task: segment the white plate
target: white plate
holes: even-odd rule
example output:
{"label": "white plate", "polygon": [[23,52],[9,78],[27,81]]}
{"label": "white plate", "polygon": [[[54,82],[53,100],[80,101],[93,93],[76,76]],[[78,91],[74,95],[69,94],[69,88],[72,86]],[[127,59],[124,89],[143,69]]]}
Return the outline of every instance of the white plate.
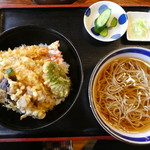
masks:
{"label": "white plate", "polygon": [[130,41],[150,41],[150,13],[146,12],[135,12],[129,11],[131,12],[127,12],[128,20],[127,36],[127,39]]}
{"label": "white plate", "polygon": [[[128,24],[128,19],[126,13],[123,8],[119,5],[113,2],[107,1],[101,1],[93,4],[89,7],[87,9],[85,12],[84,17],[84,24],[85,28],[90,35],[94,38],[100,41],[107,42],[113,41],[118,39],[126,32]],[[116,17],[118,21],[117,26],[112,28],[107,28],[109,29],[108,33],[109,34],[105,37],[100,36],[100,34],[94,33],[93,29],[94,27],[94,23],[95,19],[100,15],[100,13],[104,10],[108,8],[112,9],[111,10],[111,15],[110,20],[114,17]]]}

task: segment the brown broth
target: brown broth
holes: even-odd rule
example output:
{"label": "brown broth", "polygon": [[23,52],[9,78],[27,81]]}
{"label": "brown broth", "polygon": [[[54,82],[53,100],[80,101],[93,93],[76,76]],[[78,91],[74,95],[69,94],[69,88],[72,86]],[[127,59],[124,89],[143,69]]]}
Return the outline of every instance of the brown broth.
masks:
{"label": "brown broth", "polygon": [[[150,101],[149,104],[150,98],[150,94],[147,91],[147,94],[144,90],[149,90],[150,92],[150,64],[147,63],[140,59],[131,57],[124,57],[120,58],[117,58],[108,62],[108,63],[101,68],[95,78],[93,88],[94,104],[99,115],[104,120],[110,125],[117,129],[122,130],[126,132],[132,132],[132,133],[144,131],[150,129],[150,116],[150,112],[143,110],[147,107],[150,107]],[[143,68],[143,70],[148,73],[147,74],[145,78],[147,77],[149,79],[147,85],[148,83],[148,87],[143,87],[146,85],[140,83],[140,82],[139,78],[137,76],[138,72],[131,74],[127,74],[129,70],[133,68],[133,70],[138,71],[139,67]],[[109,77],[116,71],[115,75],[116,75],[117,82],[117,86],[112,82],[112,78]],[[142,110],[142,113],[148,115],[149,117],[144,117],[142,116],[138,122],[136,116],[137,118],[141,114],[137,112]],[[128,71],[123,72],[119,70],[118,71],[116,66],[119,64]],[[131,109],[135,110],[125,116],[125,114],[126,110],[123,111],[123,109]],[[126,119],[130,117],[133,121],[135,118],[135,123],[134,120],[131,126],[131,123]],[[125,61],[130,61],[130,63],[128,64],[124,64],[121,62],[127,62]],[[141,102],[137,101],[139,97],[140,94]],[[144,77],[143,79],[142,77],[141,82],[144,82]],[[118,118],[123,118],[123,117],[126,117],[122,120]],[[109,87],[111,89],[107,90],[105,90]],[[112,97],[116,97],[114,99],[114,101]],[[107,92],[110,94],[105,94]],[[124,84],[123,80],[125,80]],[[110,87],[109,85],[108,83],[110,83]],[[126,102],[122,102],[125,101],[126,99]],[[115,79],[114,82],[115,84]],[[137,87],[140,86],[142,87]],[[112,106],[112,111],[111,109]]]}

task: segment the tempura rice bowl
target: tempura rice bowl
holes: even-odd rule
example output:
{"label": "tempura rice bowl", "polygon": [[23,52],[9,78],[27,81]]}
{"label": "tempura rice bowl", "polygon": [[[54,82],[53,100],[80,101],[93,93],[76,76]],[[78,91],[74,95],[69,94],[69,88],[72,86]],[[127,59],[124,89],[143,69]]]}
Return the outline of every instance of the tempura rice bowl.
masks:
{"label": "tempura rice bowl", "polygon": [[[122,57],[133,57],[142,60],[142,61],[147,63],[150,64],[150,50],[146,49],[147,48],[135,47],[128,47],[122,49],[116,50],[110,53],[98,62],[92,73],[89,84],[88,91],[89,100],[91,109],[96,119],[101,126],[110,134],[119,140],[120,140],[127,143],[136,144],[150,144],[150,128],[149,128],[146,130],[134,132],[128,132],[118,129],[112,125],[109,121],[109,120],[104,119],[104,117],[101,112],[100,113],[98,109],[96,102],[95,104],[96,99],[94,95],[95,86],[98,75],[106,65],[107,64],[113,60],[118,59]],[[148,107],[149,109],[149,104]],[[119,122],[119,119],[118,120]],[[149,125],[150,127],[150,124]]]}
{"label": "tempura rice bowl", "polygon": [[52,29],[48,29],[32,25],[26,25],[28,26],[24,26],[16,27],[2,33],[0,37],[0,50],[6,50],[9,48],[13,49],[22,45],[33,45],[46,44],[48,45],[58,40],[60,42],[60,46],[59,48],[62,53],[63,57],[64,55],[64,60],[70,65],[69,69],[69,73],[68,75],[70,78],[72,82],[72,86],[69,94],[65,101],[60,104],[62,105],[57,105],[52,111],[48,111],[46,117],[43,119],[34,119],[30,117],[20,120],[20,114],[7,109],[1,106],[0,107],[0,124],[8,128],[16,130],[33,130],[42,128],[53,124],[57,121],[61,119],[71,108],[75,102],[79,94],[83,80],[83,74],[81,61],[79,56],[75,48],[69,40],[64,36],[60,33]]}

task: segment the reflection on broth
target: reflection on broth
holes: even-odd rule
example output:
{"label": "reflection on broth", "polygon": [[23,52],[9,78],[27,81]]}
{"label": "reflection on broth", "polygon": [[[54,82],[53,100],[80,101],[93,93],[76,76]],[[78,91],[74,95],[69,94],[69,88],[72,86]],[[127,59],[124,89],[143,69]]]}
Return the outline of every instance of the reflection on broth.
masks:
{"label": "reflection on broth", "polygon": [[150,125],[150,65],[146,63],[139,59],[130,57],[123,57],[121,58],[117,58],[107,63],[97,75],[94,84],[94,103],[97,110],[100,116],[106,121],[107,121],[116,128],[123,131],[128,132],[136,132],[143,131],[147,130]]}

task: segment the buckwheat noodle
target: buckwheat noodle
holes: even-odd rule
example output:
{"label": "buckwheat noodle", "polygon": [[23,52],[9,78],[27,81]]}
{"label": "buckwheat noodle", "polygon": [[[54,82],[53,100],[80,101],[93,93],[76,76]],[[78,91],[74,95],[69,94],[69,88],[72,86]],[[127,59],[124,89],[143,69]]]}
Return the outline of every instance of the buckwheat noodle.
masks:
{"label": "buckwheat noodle", "polygon": [[128,132],[138,132],[142,130],[147,130],[150,125],[150,65],[142,61],[142,60],[130,57],[126,57],[124,58],[118,58],[108,63],[99,74],[98,74],[94,84],[94,102],[99,114],[107,121],[116,128]]}

